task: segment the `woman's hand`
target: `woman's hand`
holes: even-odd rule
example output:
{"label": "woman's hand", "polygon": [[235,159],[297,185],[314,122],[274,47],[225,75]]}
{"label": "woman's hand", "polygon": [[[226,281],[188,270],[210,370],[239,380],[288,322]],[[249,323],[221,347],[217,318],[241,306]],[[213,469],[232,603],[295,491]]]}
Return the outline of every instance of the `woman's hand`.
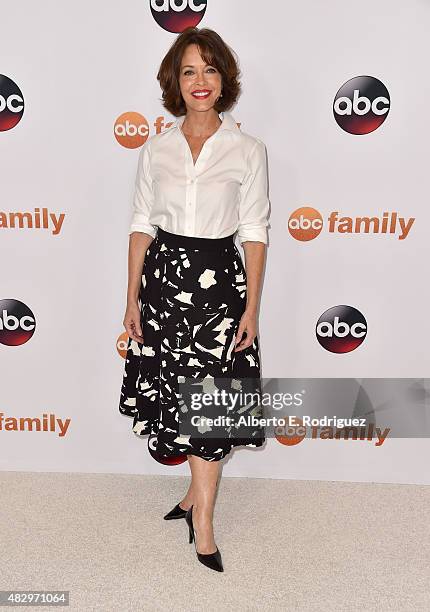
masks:
{"label": "woman's hand", "polygon": [[[255,311],[247,311],[246,309],[241,318],[238,329],[235,342],[235,352],[241,351],[250,346],[253,342],[257,334],[257,316]],[[242,341],[242,337],[244,332],[246,332],[246,336]]]}
{"label": "woman's hand", "polygon": [[139,306],[137,301],[126,304],[127,306],[125,316],[123,322],[125,328],[129,337],[138,342],[143,343],[142,329],[140,323],[141,314]]}

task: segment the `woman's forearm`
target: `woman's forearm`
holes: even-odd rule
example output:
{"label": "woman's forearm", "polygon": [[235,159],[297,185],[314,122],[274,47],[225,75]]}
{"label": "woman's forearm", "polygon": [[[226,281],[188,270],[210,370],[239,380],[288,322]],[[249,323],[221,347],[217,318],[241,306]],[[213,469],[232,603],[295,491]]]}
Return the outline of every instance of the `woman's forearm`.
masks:
{"label": "woman's forearm", "polygon": [[127,301],[128,304],[137,302],[142,280],[142,273],[144,261],[147,249],[154,239],[152,236],[143,232],[133,232],[130,236],[129,240],[128,263],[128,278]]}
{"label": "woman's forearm", "polygon": [[245,241],[243,244],[245,255],[245,265],[247,280],[247,294],[246,311],[256,314],[257,313],[260,296],[262,276],[266,250],[266,246],[263,242],[251,241]]}

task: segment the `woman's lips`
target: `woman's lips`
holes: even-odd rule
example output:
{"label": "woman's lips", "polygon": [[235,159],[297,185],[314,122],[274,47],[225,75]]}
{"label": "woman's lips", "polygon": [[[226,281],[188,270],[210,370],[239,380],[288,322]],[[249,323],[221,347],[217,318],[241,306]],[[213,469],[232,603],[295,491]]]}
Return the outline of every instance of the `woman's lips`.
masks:
{"label": "woman's lips", "polygon": [[202,93],[194,92],[192,94],[194,98],[199,99],[205,99],[210,96],[211,92],[209,91],[204,91],[203,89]]}

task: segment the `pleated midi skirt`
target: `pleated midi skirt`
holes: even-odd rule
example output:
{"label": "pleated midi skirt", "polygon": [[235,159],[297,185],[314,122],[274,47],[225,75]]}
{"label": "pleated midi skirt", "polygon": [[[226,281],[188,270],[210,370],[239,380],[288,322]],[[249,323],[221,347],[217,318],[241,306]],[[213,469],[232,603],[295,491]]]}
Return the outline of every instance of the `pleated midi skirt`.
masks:
{"label": "pleated midi skirt", "polygon": [[[157,234],[147,250],[144,261],[139,299],[141,307],[142,344],[129,337],[119,403],[119,413],[133,418],[132,431],[139,436],[147,436],[151,453],[162,460],[186,455],[196,455],[208,461],[222,460],[236,446],[260,447],[265,441],[264,427],[254,417],[238,428],[236,419],[233,426],[225,421],[215,427],[200,427],[197,435],[185,435],[181,429],[185,409],[178,384],[179,380],[216,381],[235,381],[240,385],[245,381],[246,391],[261,394],[260,361],[258,337],[245,350],[234,352],[235,340],[240,320],[246,305],[246,271],[240,254],[234,242],[234,235],[217,239],[182,236],[158,228]],[[240,408],[242,416],[262,417],[260,407],[252,402]]]}

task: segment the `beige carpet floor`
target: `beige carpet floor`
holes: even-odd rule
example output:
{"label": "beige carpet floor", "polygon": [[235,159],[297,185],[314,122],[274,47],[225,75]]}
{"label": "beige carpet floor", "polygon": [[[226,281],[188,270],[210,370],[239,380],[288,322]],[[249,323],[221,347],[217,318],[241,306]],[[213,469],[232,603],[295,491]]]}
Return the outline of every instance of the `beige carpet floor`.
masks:
{"label": "beige carpet floor", "polygon": [[[0,472],[1,560],[0,590],[70,590],[70,606],[59,610],[122,612],[129,611],[285,611],[426,611],[430,611],[430,487],[412,485],[222,478],[217,501],[215,527],[217,543],[222,553],[225,570],[222,574],[207,569],[196,560],[193,544],[189,546],[185,521],[164,521],[161,516],[175,505],[187,487],[188,478],[172,476],[160,477],[133,475]],[[44,606],[36,610],[55,610]]]}

